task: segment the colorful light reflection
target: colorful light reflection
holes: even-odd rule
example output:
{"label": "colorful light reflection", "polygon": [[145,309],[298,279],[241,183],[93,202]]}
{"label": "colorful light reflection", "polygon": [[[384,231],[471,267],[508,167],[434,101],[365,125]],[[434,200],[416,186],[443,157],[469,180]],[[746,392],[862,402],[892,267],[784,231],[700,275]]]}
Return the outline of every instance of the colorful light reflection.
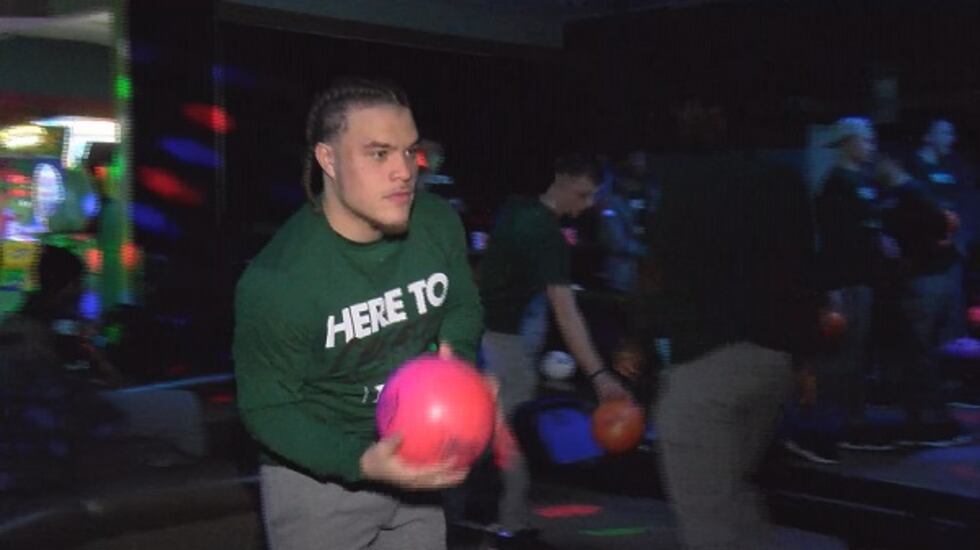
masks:
{"label": "colorful light reflection", "polygon": [[121,248],[121,256],[123,265],[126,269],[131,271],[139,265],[141,256],[140,251],[136,245],[130,241],[126,241]]}
{"label": "colorful light reflection", "polygon": [[210,168],[217,168],[219,164],[219,156],[216,151],[209,147],[201,144],[190,139],[169,137],[161,139],[160,144],[163,149],[176,158],[188,164]]}
{"label": "colorful light reflection", "polygon": [[183,115],[193,122],[205,127],[216,133],[224,134],[234,129],[236,124],[234,120],[223,108],[219,106],[196,103],[185,104],[183,108]]}
{"label": "colorful light reflection", "polygon": [[79,312],[83,318],[90,320],[95,320],[99,318],[101,311],[101,301],[98,293],[94,290],[87,290],[81,296],[79,304]]}
{"label": "colorful light reflection", "polygon": [[174,223],[162,212],[158,209],[152,206],[141,203],[135,202],[131,204],[133,222],[139,228],[157,235],[175,238],[180,237],[182,233],[181,229]]}
{"label": "colorful light reflection", "polygon": [[84,255],[84,259],[88,270],[93,273],[101,273],[103,268],[103,258],[102,251],[96,248],[90,248],[85,251]]}
{"label": "colorful light reflection", "polygon": [[588,516],[600,513],[603,509],[599,506],[584,504],[563,504],[561,505],[554,505],[538,507],[534,511],[536,515],[550,519]]}
{"label": "colorful light reflection", "polygon": [[202,192],[192,187],[167,170],[160,168],[146,166],[137,168],[138,179],[143,186],[160,197],[172,202],[189,206],[201,206],[204,202],[204,197]]}

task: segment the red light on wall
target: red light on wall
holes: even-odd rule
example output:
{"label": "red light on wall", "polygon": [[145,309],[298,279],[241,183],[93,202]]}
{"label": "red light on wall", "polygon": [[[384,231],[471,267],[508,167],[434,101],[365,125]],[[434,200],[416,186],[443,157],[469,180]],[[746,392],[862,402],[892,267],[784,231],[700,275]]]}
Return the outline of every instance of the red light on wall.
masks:
{"label": "red light on wall", "polygon": [[139,264],[140,258],[140,252],[136,245],[132,242],[128,241],[121,246],[121,256],[123,265],[126,269],[131,271]]}
{"label": "red light on wall", "polygon": [[235,125],[234,119],[222,108],[218,106],[195,103],[185,104],[183,108],[183,113],[185,117],[194,122],[208,128],[216,133],[224,134],[234,129]]}
{"label": "red light on wall", "polygon": [[165,199],[178,203],[190,206],[199,206],[203,204],[204,198],[201,192],[191,187],[169,171],[163,169],[151,167],[139,167],[137,172],[141,183],[149,190]]}
{"label": "red light on wall", "polygon": [[95,248],[91,248],[86,250],[84,255],[86,264],[90,272],[95,273],[101,273],[103,265],[103,258],[101,250]]}
{"label": "red light on wall", "polygon": [[426,156],[424,152],[420,150],[416,152],[416,163],[419,168],[428,168],[429,164]]}
{"label": "red light on wall", "polygon": [[16,185],[26,185],[31,183],[31,178],[23,174],[14,172],[10,172],[3,175],[2,179],[11,184]]}
{"label": "red light on wall", "polygon": [[11,189],[9,192],[9,196],[17,198],[29,198],[31,195],[31,191],[26,189],[21,189]]}

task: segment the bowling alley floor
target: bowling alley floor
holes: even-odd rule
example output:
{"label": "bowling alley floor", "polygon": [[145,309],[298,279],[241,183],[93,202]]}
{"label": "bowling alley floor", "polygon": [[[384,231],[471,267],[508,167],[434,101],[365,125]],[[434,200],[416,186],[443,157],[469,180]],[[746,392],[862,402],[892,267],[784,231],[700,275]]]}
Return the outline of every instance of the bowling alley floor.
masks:
{"label": "bowling alley floor", "polygon": [[[885,453],[845,452],[839,465],[818,465],[796,460],[775,450],[767,461],[760,479],[777,524],[777,548],[847,548],[843,540],[826,535],[832,532],[863,548],[961,548],[964,540],[975,540],[980,504],[980,409],[975,404],[951,407],[954,417],[977,439],[971,444],[943,449],[920,449]],[[655,455],[647,444],[646,448],[611,460],[545,469],[537,473],[532,493],[534,527],[538,528],[543,548],[595,549],[604,548],[679,548],[677,528],[658,481]],[[497,548],[474,531],[466,539],[458,535],[452,548],[464,550]],[[875,410],[874,415],[888,419],[895,411]]]}
{"label": "bowling alley floor", "polygon": [[[576,550],[645,549],[663,550],[680,548],[675,521],[666,503],[654,498],[617,495],[537,481],[532,489],[533,526],[539,530],[540,545],[525,548]],[[819,534],[780,526],[776,528],[777,548],[816,550],[846,549],[841,540]],[[508,546],[495,546],[490,537],[473,529],[456,529],[449,550],[506,550]]]}
{"label": "bowling alley floor", "polygon": [[[127,482],[117,479],[112,483],[100,485],[99,490],[75,495],[75,506],[67,506],[68,500],[51,501],[48,508],[0,522],[0,547],[14,549],[126,550],[136,548],[147,550],[234,548],[238,550],[265,550],[255,494],[255,476],[236,473],[236,468],[224,461],[209,461],[194,467],[143,473]],[[532,487],[532,505],[535,512],[534,526],[540,530],[540,544],[518,547],[524,549],[549,550],[679,549],[675,523],[666,504],[656,498],[626,496],[540,481]],[[846,548],[840,541],[822,535],[779,527],[779,548],[825,550]],[[513,547],[495,545],[484,533],[469,528],[461,533],[458,529],[448,550],[506,550]],[[39,515],[51,517],[35,530],[17,533],[16,522],[35,521]]]}
{"label": "bowling alley floor", "polygon": [[[215,448],[224,450],[223,456],[210,457],[199,464],[161,469],[140,465],[133,453],[110,449],[88,458],[83,485],[73,492],[42,499],[0,498],[0,548],[79,548],[86,550],[235,548],[242,550],[263,550],[254,467],[236,462],[236,457],[250,454],[246,449],[236,450],[236,435],[241,433],[230,410],[211,413],[212,421],[234,429],[214,433]],[[934,520],[937,527],[950,530],[952,520],[975,526],[980,504],[980,445],[879,455],[852,453],[838,466],[805,465],[779,456],[770,467],[777,473],[765,482],[777,527],[778,549],[845,549],[843,541],[823,534],[870,527],[874,548],[906,548],[900,545],[881,545],[880,534],[886,532],[911,534],[911,526]],[[678,549],[677,524],[658,486],[654,454],[647,448],[613,462],[603,461],[535,473],[531,496],[534,526],[540,531],[541,549]],[[474,529],[454,530],[451,550],[506,550],[506,546],[495,546],[484,532]],[[477,518],[493,505],[491,485],[477,483]],[[962,408],[958,413],[964,424],[980,427],[980,409]],[[936,544],[914,548],[963,548],[931,538]]]}

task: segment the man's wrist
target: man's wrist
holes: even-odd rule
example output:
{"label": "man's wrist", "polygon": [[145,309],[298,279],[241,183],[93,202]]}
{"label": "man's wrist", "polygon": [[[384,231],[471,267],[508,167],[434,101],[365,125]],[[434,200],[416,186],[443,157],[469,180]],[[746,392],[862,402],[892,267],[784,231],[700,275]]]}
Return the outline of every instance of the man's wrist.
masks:
{"label": "man's wrist", "polygon": [[598,377],[603,374],[610,372],[608,368],[603,367],[598,369],[587,375],[587,379],[592,382]]}

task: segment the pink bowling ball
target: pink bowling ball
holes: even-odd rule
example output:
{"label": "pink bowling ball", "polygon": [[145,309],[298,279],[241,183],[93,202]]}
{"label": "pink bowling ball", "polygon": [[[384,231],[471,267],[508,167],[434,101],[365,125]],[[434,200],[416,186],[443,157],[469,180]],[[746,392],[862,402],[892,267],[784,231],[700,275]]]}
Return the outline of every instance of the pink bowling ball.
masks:
{"label": "pink bowling ball", "polygon": [[399,433],[403,438],[398,453],[405,462],[415,465],[427,465],[450,461],[460,468],[470,466],[486,449],[493,433],[495,417],[495,402],[488,383],[478,371],[465,361],[456,358],[448,359],[427,355],[407,361],[389,377],[381,393],[376,410],[377,427],[381,437]]}

